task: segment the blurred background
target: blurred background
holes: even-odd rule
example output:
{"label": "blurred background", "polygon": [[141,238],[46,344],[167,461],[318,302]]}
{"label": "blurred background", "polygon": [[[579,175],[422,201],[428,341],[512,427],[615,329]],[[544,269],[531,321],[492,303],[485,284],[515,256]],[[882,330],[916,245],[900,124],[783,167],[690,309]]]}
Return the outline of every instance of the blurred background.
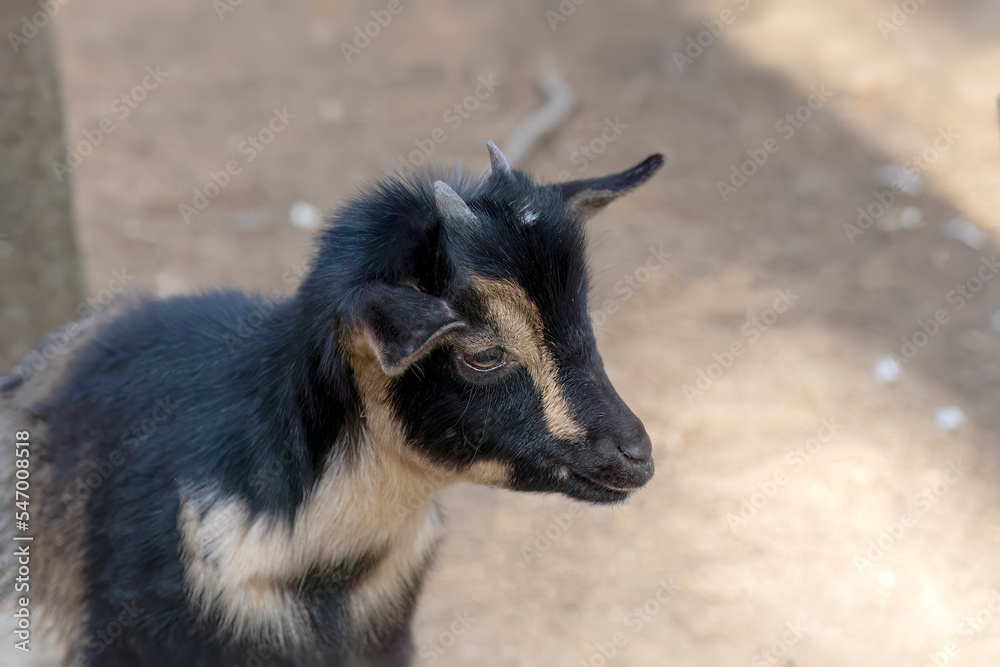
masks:
{"label": "blurred background", "polygon": [[[624,169],[655,151],[670,162],[651,182],[591,221],[595,324],[610,378],[653,436],[658,474],[626,507],[593,508],[564,499],[458,486],[443,495],[452,530],[419,608],[416,628],[419,665],[995,665],[1000,663],[1000,493],[1000,288],[998,254],[1000,4],[989,0],[939,2],[918,0],[528,1],[513,2],[166,0],[131,3],[108,0],[6,0],[0,10],[4,54],[0,61],[0,358],[6,371],[49,330],[129,289],[163,296],[225,286],[289,295],[305,270],[316,220],[372,177],[426,162],[487,170],[486,140],[511,148],[519,166],[546,180],[596,176]],[[546,108],[543,137],[517,145]]]}

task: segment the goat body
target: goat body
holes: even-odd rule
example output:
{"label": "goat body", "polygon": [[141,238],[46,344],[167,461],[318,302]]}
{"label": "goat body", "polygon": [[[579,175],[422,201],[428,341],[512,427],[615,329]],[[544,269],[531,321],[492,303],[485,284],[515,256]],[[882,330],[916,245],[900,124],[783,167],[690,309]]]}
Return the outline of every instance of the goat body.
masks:
{"label": "goat body", "polygon": [[[33,654],[61,665],[167,666],[274,665],[408,665],[411,651],[409,624],[441,531],[433,496],[446,485],[466,481],[526,491],[559,492],[590,502],[617,503],[648,481],[653,471],[648,435],[609,384],[597,350],[586,307],[587,278],[583,221],[610,201],[648,179],[663,163],[659,155],[612,177],[538,186],[489,144],[493,171],[481,180],[448,184],[425,177],[380,182],[341,209],[320,235],[312,268],[294,295],[278,302],[229,291],[156,300],[121,301],[55,333],[2,381],[0,497],[9,509],[15,501],[14,439],[25,439],[30,463],[30,542],[15,542],[6,513],[0,520],[1,597],[14,592],[18,545],[28,545],[31,566],[30,603]],[[24,600],[0,597],[3,625]]]}

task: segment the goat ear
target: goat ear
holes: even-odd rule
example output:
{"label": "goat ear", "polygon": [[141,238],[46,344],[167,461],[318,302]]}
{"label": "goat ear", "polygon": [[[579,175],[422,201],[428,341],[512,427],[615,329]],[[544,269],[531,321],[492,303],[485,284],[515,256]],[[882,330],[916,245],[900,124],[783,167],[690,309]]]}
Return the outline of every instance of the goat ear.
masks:
{"label": "goat ear", "polygon": [[551,186],[563,199],[571,212],[585,220],[604,208],[607,204],[634,189],[649,179],[665,163],[662,154],[654,154],[635,166],[623,172],[602,177],[567,182]]}
{"label": "goat ear", "polygon": [[362,290],[357,317],[368,338],[374,353],[382,369],[387,375],[394,376],[401,374],[415,361],[426,353],[448,333],[467,326],[444,300],[408,287],[379,284],[372,284]]}

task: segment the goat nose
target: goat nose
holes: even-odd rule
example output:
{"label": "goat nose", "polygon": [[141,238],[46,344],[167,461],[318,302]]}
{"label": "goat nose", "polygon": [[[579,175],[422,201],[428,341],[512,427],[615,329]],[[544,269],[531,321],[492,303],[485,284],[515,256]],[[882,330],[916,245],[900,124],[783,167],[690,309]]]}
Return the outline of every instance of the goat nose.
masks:
{"label": "goat nose", "polygon": [[622,440],[618,446],[619,451],[627,458],[638,463],[647,463],[651,458],[652,452],[651,439],[643,429],[641,432],[631,437]]}

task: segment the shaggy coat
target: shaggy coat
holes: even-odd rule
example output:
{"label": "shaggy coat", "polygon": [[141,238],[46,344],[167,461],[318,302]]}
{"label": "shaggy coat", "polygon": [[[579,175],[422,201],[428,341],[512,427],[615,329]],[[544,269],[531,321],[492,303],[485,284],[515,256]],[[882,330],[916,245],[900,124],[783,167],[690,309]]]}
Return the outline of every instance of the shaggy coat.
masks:
{"label": "shaggy coat", "polygon": [[[232,665],[408,665],[411,648],[409,627],[419,592],[441,532],[433,497],[443,487],[461,480],[525,491],[558,492],[587,502],[619,503],[653,475],[650,444],[642,425],[616,394],[604,371],[588,316],[584,220],[609,202],[648,179],[663,163],[660,155],[613,176],[544,186],[512,168],[491,143],[492,173],[479,180],[435,180],[430,176],[379,182],[342,208],[320,234],[312,267],[293,297],[272,301],[230,291],[172,298],[123,301],[54,333],[1,384],[0,442],[4,458],[0,487],[0,573],[17,571],[7,508],[14,506],[14,433],[30,442],[30,486],[32,655],[62,665],[225,667]],[[19,600],[0,599],[5,624]],[[10,596],[15,582],[1,581],[0,596]]]}

